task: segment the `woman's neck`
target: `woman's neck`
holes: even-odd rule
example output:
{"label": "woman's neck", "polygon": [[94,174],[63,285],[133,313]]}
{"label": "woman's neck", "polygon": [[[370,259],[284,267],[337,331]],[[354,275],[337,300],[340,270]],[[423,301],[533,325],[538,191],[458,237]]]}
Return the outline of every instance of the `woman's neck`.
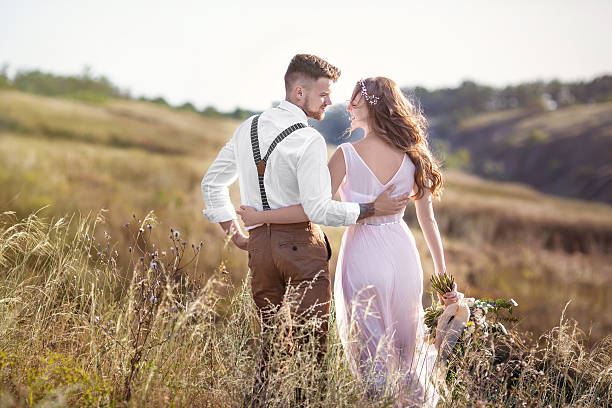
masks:
{"label": "woman's neck", "polygon": [[360,127],[364,130],[364,139],[368,138],[372,138],[374,136],[371,132],[368,126],[364,126]]}
{"label": "woman's neck", "polygon": [[364,138],[362,139],[372,142],[383,142],[383,141],[375,132],[371,132],[369,129],[365,128],[364,129]]}

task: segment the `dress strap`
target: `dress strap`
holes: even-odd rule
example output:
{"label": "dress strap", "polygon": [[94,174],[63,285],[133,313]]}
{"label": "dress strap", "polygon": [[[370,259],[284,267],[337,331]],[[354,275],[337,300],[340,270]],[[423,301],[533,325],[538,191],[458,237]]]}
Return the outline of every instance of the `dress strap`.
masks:
{"label": "dress strap", "polygon": [[348,175],[350,170],[348,170],[352,167],[352,163],[353,159],[351,155],[352,154],[351,150],[352,150],[350,146],[348,145],[351,143],[343,143],[338,146],[342,149],[345,163],[345,170],[346,175]]}

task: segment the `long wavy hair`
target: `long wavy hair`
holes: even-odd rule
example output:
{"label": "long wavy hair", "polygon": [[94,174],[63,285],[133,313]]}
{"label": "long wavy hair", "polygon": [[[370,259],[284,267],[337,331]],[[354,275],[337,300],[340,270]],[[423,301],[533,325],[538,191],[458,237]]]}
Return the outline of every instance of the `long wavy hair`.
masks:
{"label": "long wavy hair", "polygon": [[[407,154],[415,166],[415,182],[418,187],[414,199],[421,199],[428,188],[434,197],[439,197],[442,188],[443,180],[439,167],[429,148],[427,138],[427,121],[420,107],[407,98],[393,80],[383,77],[375,77],[362,80],[368,95],[379,98],[376,104],[371,104],[363,98],[369,114],[368,118],[369,130],[395,148]],[[352,102],[358,94],[362,93],[361,81],[356,84],[351,98]]]}

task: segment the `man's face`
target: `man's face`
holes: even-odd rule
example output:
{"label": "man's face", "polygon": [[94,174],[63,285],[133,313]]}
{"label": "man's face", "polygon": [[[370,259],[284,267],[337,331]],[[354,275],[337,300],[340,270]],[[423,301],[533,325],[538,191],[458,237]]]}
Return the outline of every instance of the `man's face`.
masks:
{"label": "man's face", "polygon": [[302,108],[308,117],[318,120],[322,120],[325,115],[325,110],[331,103],[330,94],[331,90],[332,80],[325,77],[320,77],[319,79],[310,81],[307,86],[303,89],[304,95],[304,100]]}

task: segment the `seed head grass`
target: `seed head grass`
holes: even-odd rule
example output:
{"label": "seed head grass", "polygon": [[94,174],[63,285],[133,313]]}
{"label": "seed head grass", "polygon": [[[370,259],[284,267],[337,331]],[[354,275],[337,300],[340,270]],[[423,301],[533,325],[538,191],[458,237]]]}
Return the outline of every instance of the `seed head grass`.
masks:
{"label": "seed head grass", "polygon": [[[261,362],[263,344],[271,345],[268,386],[264,397],[265,407],[287,407],[295,403],[297,391],[303,407],[391,407],[407,396],[392,390],[375,396],[350,372],[331,312],[328,345],[323,359],[317,359],[317,342],[313,340],[320,321],[301,321],[292,317],[290,302],[282,304],[265,331],[250,292],[249,276],[237,285],[219,270],[206,277],[195,276],[202,244],[190,245],[168,229],[167,242],[153,242],[150,231],[160,227],[152,214],[126,223],[125,227],[132,240],[128,267],[119,267],[114,238],[96,239],[96,230],[104,227],[104,213],[47,220],[34,213],[21,220],[9,212],[0,215],[0,273],[3,283],[0,289],[0,406],[87,406],[94,407],[179,406],[241,407],[255,404],[253,388]],[[436,386],[440,393],[439,406],[610,406],[612,402],[612,335],[589,348],[584,345],[585,335],[576,324],[562,315],[558,326],[531,343],[529,337],[510,328],[503,341],[483,338],[478,344],[469,344],[438,369]]]}

